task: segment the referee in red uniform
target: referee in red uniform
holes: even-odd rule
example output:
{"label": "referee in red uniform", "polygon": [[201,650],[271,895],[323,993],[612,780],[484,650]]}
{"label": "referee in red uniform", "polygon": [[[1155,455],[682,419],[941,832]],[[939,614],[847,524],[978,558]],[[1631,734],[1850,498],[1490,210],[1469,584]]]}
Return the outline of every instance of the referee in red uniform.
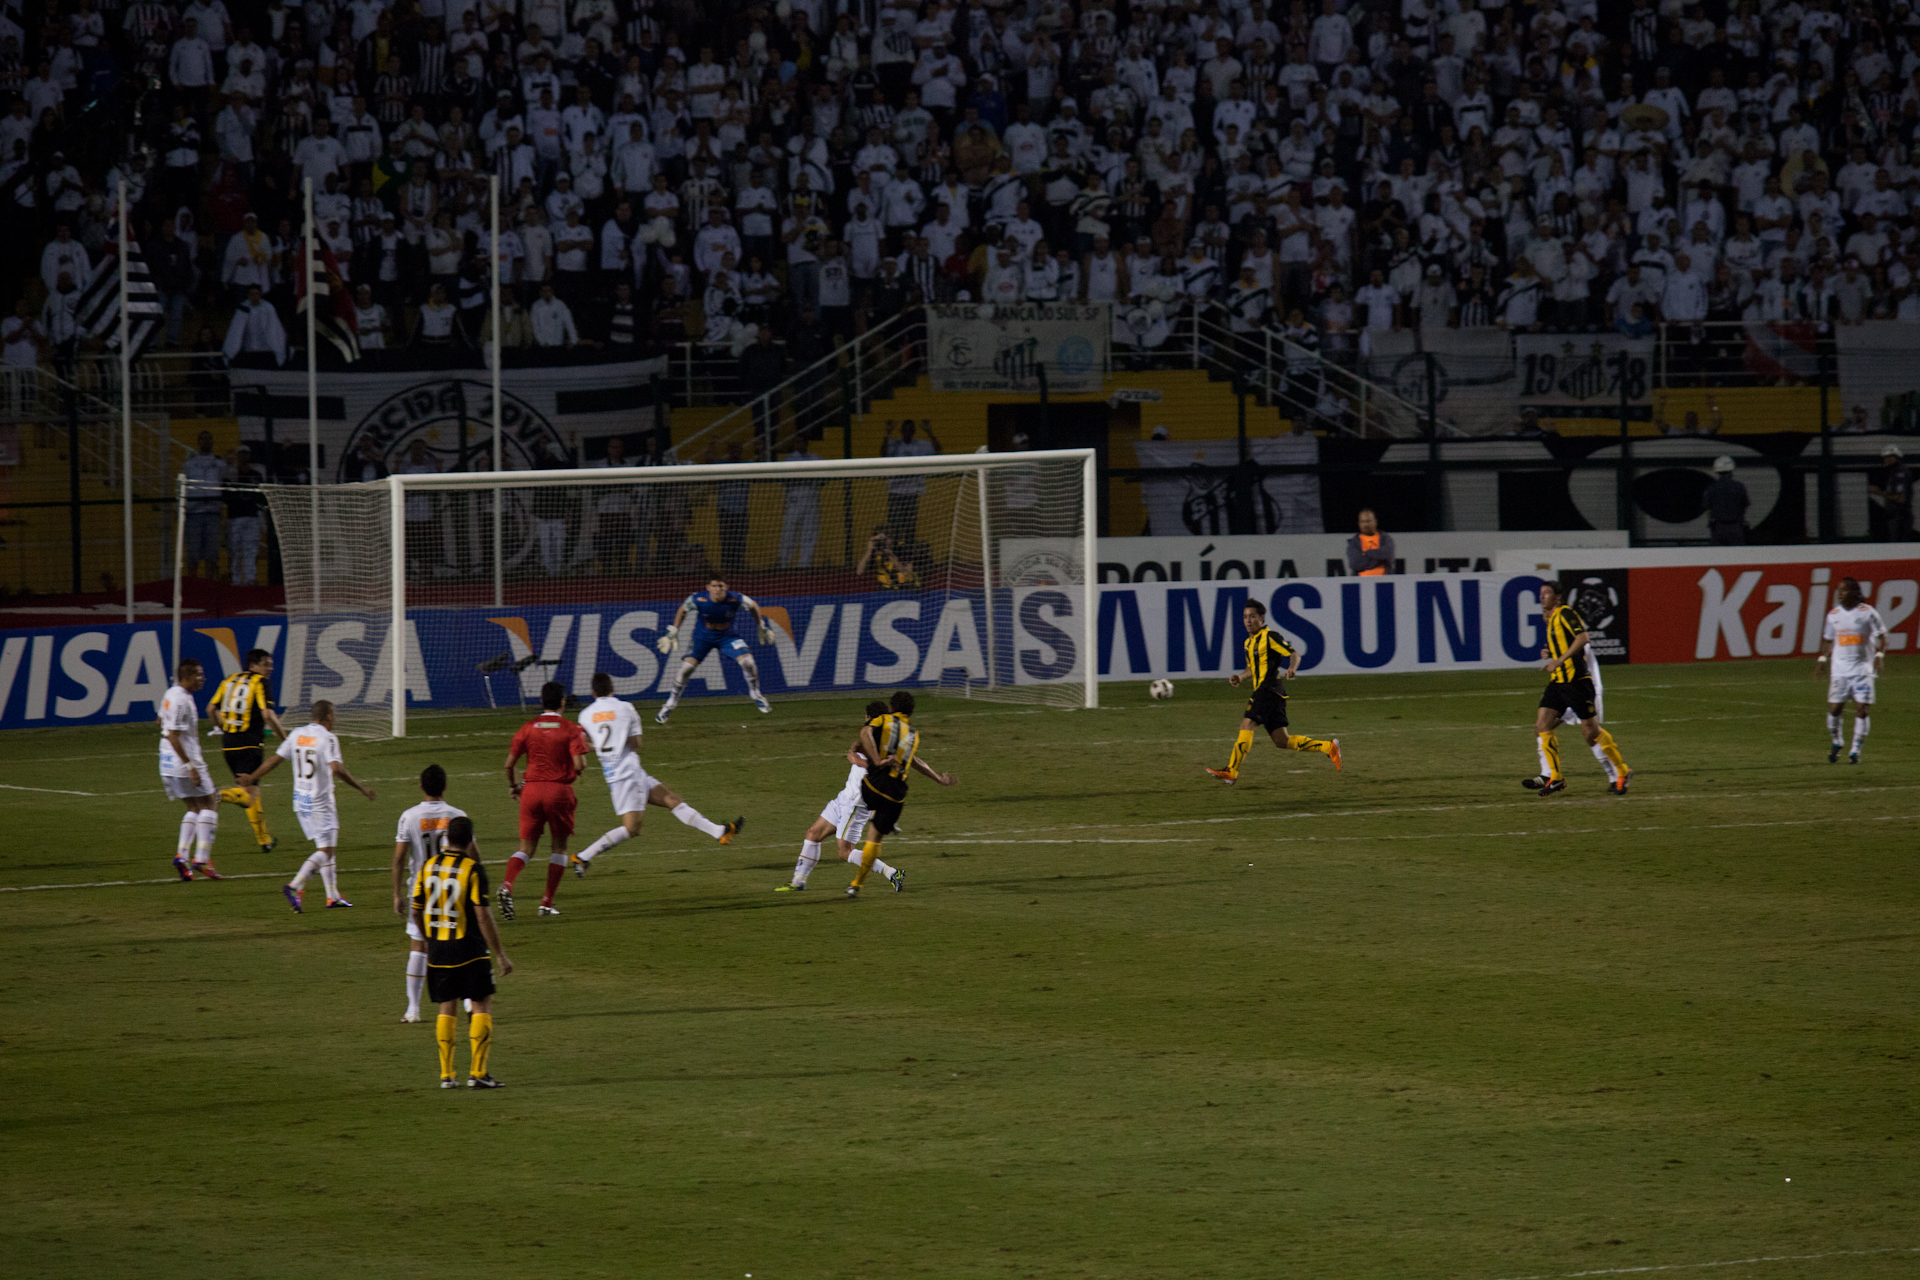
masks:
{"label": "referee in red uniform", "polygon": [[[507,921],[515,918],[513,888],[518,876],[537,849],[543,830],[552,836],[545,894],[538,907],[540,916],[558,915],[552,899],[568,865],[567,846],[573,832],[576,798],[571,784],[580,774],[583,762],[591,753],[591,744],[577,723],[561,715],[567,696],[564,685],[550,681],[541,687],[542,714],[522,726],[513,737],[505,768],[511,794],[520,801],[520,845],[510,861],[497,897],[501,912]],[[523,757],[529,761],[524,782],[516,776],[516,766]]]}

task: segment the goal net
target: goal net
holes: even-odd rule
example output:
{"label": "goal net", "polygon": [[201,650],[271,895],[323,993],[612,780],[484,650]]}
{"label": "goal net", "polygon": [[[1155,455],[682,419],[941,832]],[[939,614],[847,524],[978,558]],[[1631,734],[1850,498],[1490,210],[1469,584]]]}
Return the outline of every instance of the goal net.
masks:
{"label": "goal net", "polygon": [[[620,697],[664,699],[693,640],[690,615],[671,658],[655,646],[684,600],[716,578],[757,601],[772,625],[766,644],[743,613],[732,630],[747,640],[770,699],[911,687],[968,697],[1065,706],[1098,705],[1092,650],[1093,452],[1086,449],[974,455],[436,474],[397,474],[379,483],[264,489],[279,537],[288,611],[286,657],[275,674],[282,703],[303,709],[322,697],[336,704],[343,733],[404,736],[408,717],[537,705],[541,684],[553,679],[586,698],[595,672],[609,673]],[[702,653],[682,697],[746,697],[740,666],[718,650]]]}

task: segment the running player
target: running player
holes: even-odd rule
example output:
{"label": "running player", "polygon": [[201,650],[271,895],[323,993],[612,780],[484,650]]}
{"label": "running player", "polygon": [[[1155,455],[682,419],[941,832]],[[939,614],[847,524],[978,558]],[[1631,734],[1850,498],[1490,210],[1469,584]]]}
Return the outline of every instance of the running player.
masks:
{"label": "running player", "polygon": [[1236,784],[1240,767],[1253,747],[1255,726],[1265,727],[1275,745],[1283,750],[1314,752],[1327,755],[1338,772],[1343,766],[1338,739],[1318,740],[1288,733],[1286,681],[1295,678],[1301,659],[1280,634],[1267,627],[1265,606],[1250,599],[1243,608],[1243,625],[1248,637],[1244,643],[1246,669],[1229,675],[1229,685],[1238,688],[1244,681],[1252,691],[1226,768],[1207,768],[1207,773],[1231,786]]}
{"label": "running player", "polygon": [[[942,786],[954,786],[955,776],[939,772],[918,755],[919,737],[909,722],[916,703],[911,692],[902,689],[891,696],[887,713],[871,718],[861,730],[859,754],[872,763],[865,770],[858,799],[839,834],[848,843],[861,845],[860,864],[846,893],[849,898],[856,898],[869,872],[877,865],[882,840],[896,828],[907,796],[909,772],[916,769]],[[903,877],[894,884],[897,892],[903,887]],[[871,826],[871,836],[861,842]]]}
{"label": "running player", "polygon": [[[541,686],[542,714],[523,725],[513,738],[504,768],[511,795],[519,801],[519,847],[510,860],[497,896],[503,917],[511,922],[515,917],[513,886],[537,848],[544,830],[552,837],[545,892],[539,906],[539,916],[558,915],[552,900],[568,865],[567,847],[573,832],[577,800],[571,784],[579,775],[591,748],[580,728],[561,714],[567,695],[564,685],[550,680]],[[525,756],[529,763],[524,783],[516,776],[517,763]]]}
{"label": "running player", "polygon": [[182,801],[185,805],[173,866],[183,881],[192,881],[195,867],[208,879],[222,879],[210,860],[219,818],[215,790],[199,742],[199,711],[193,696],[205,683],[201,663],[188,658],[177,665],[176,680],[163,697],[160,712],[159,773],[168,798]]}
{"label": "running player", "polygon": [[454,1062],[457,1015],[462,1001],[468,1001],[470,1044],[469,1089],[495,1089],[503,1086],[489,1072],[492,1029],[491,998],[495,990],[491,960],[497,956],[502,977],[513,972],[487,903],[488,881],[474,844],[471,818],[460,816],[449,820],[442,848],[424,860],[413,886],[410,922],[413,930],[426,938],[428,996],[438,1004],[436,1029],[441,1089],[456,1088]]}
{"label": "running player", "polygon": [[[271,704],[268,682],[275,664],[270,650],[255,648],[246,654],[245,669],[223,679],[209,701],[209,712],[221,729],[225,763],[234,777],[257,770],[263,762],[262,746],[268,729],[283,740],[287,733]],[[248,788],[237,785],[219,791],[218,800],[243,807],[262,853],[270,853],[277,843],[267,829],[264,807],[257,787]]]}
{"label": "running player", "polygon": [[744,608],[758,624],[758,638],[763,645],[773,643],[772,631],[759,606],[751,598],[730,590],[724,580],[713,578],[704,591],[691,594],[678,609],[670,627],[660,636],[656,646],[663,655],[671,655],[678,645],[681,624],[690,610],[695,614],[691,653],[683,659],[669,696],[656,715],[656,723],[666,724],[698,664],[715,648],[735,660],[744,675],[754,704],[763,713],[771,713],[771,704],[760,690],[757,665],[750,652],[747,640],[734,630],[735,615]]}
{"label": "running player", "polygon": [[443,767],[433,763],[423,770],[419,779],[423,800],[400,815],[392,863],[394,911],[406,918],[406,932],[410,942],[406,973],[407,1007],[401,1022],[418,1023],[421,994],[428,974],[427,939],[415,923],[407,903],[425,861],[443,852],[451,821],[465,817],[464,812],[443,802],[448,779]]}
{"label": "running player", "polygon": [[1820,653],[1816,662],[1816,675],[1831,662],[1828,695],[1827,725],[1830,736],[1829,763],[1836,763],[1842,750],[1842,711],[1849,700],[1855,708],[1849,763],[1859,765],[1862,746],[1867,736],[1877,677],[1883,672],[1887,638],[1886,624],[1875,607],[1866,603],[1858,581],[1849,577],[1841,579],[1836,592],[1836,604],[1827,614]]}
{"label": "running player", "polygon": [[1542,774],[1522,780],[1522,785],[1544,797],[1566,789],[1555,734],[1562,719],[1579,725],[1583,737],[1608,774],[1608,794],[1625,796],[1633,774],[1610,734],[1603,726],[1597,660],[1589,644],[1590,637],[1579,612],[1567,604],[1556,583],[1542,583],[1539,596],[1546,636],[1541,669],[1549,673],[1549,680],[1539,704],[1536,719],[1536,743]]}
{"label": "running player", "polygon": [[[862,855],[860,848],[843,834],[859,801],[862,784],[871,761],[861,751],[861,741],[858,736],[846,755],[850,768],[843,789],[823,810],[804,835],[801,853],[789,883],[776,888],[778,892],[803,891],[821,856],[823,842],[830,836],[835,837],[838,855],[847,862],[859,865]],[[876,858],[873,865],[899,892],[904,890],[904,872]],[[887,702],[875,700],[865,707],[865,723],[885,716],[889,710]]]}
{"label": "running player", "polygon": [[302,913],[305,884],[316,871],[321,875],[329,909],[353,907],[339,891],[336,856],[339,836],[339,823],[333,786],[336,776],[371,802],[378,798],[375,791],[356,780],[345,765],[334,729],[335,705],[326,699],[313,702],[308,725],[286,736],[279,747],[258,770],[235,779],[240,786],[257,787],[261,779],[287,760],[294,766],[293,808],[305,836],[316,848],[303,863],[293,880],[283,887],[283,894],[294,912]]}
{"label": "running player", "polygon": [[572,860],[576,875],[584,876],[592,860],[601,853],[639,834],[645,806],[649,804],[669,809],[680,822],[717,839],[721,845],[730,844],[744,825],[744,816],[724,825],[711,822],[641,767],[642,726],[640,716],[631,703],[613,696],[613,678],[605,673],[595,673],[590,686],[597,699],[582,710],[578,720],[598,758],[620,825],[603,834]]}

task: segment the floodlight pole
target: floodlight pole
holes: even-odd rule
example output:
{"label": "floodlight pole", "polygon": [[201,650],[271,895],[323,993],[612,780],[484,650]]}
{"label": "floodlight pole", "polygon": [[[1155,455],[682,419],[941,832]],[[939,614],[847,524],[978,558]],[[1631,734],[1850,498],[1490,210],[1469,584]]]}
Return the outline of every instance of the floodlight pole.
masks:
{"label": "floodlight pole", "polygon": [[[503,470],[502,409],[501,403],[502,325],[500,298],[500,268],[499,174],[489,174],[491,244],[490,257],[490,312],[493,337],[491,359],[492,470],[497,473]],[[503,605],[503,489],[496,487],[493,491],[492,514],[492,534],[494,601],[496,607]]]}
{"label": "floodlight pole", "polygon": [[317,303],[314,284],[314,183],[310,176],[304,180],[304,215],[303,248],[304,292],[306,302],[306,330],[310,511],[309,539],[311,575],[315,610],[320,607],[321,595],[319,469],[316,325]]}
{"label": "floodlight pole", "polygon": [[122,391],[123,570],[125,578],[125,621],[131,625],[135,620],[133,529],[132,420],[128,249],[129,245],[127,187],[124,178],[119,182],[117,196],[120,306],[119,311],[119,332]]}

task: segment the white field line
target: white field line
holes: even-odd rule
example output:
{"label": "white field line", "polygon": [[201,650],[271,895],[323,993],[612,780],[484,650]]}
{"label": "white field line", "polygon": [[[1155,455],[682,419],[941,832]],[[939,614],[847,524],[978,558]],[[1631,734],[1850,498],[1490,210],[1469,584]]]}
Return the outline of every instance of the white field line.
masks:
{"label": "white field line", "polygon": [[[0,887],[0,893],[82,889],[182,883],[176,874],[164,877]],[[1037,844],[1075,845],[1079,844],[1102,845],[1183,843],[1202,843],[1205,839],[1198,837],[1181,839],[1101,837],[1020,840],[1022,846]],[[695,853],[698,849],[689,846],[601,853],[600,858],[618,858]],[[270,872],[266,873],[223,873],[222,880],[278,879],[288,881],[291,873]],[[911,842],[918,844],[990,845],[1002,842],[994,840],[930,839]],[[741,851],[792,850],[794,842],[775,844],[730,846]],[[340,869],[341,873],[391,873],[389,866]],[[506,859],[487,859],[490,864],[505,866]],[[903,843],[907,842],[906,832],[898,832]]]}
{"label": "white field line", "polygon": [[1920,1252],[1920,1246],[1841,1250],[1801,1255],[1770,1255],[1731,1260],[1585,1270],[1571,1273],[1547,1273],[1523,1277],[1511,1277],[1506,1280],[1580,1280],[1587,1277],[1616,1276],[1684,1270],[1754,1265],[1777,1262],[1792,1262],[1850,1256],[1854,1257]]}
{"label": "white field line", "polygon": [[[1661,831],[1677,829],[1661,825],[1623,826],[1614,825],[1603,828],[1547,828],[1484,832],[1444,832],[1391,835],[1266,837],[1267,844],[1512,838],[1633,831]],[[1035,845],[1119,845],[1205,842],[1203,837],[1082,837],[1028,838],[1010,842],[997,836],[915,838],[902,830],[900,843],[912,846],[951,845],[977,846],[1013,843],[1023,847]],[[1683,830],[1749,829],[1809,825],[1828,825],[1848,821],[1882,822],[1891,821],[1910,822],[1920,820],[1920,814],[1908,814],[1739,823],[1689,824]],[[177,883],[178,875],[152,878],[0,887],[0,893],[79,889]],[[696,852],[687,847],[604,853],[600,857],[631,857]],[[280,877],[281,872],[223,874],[222,879],[235,880]],[[791,849],[791,841],[777,844],[731,846],[742,851]],[[390,871],[390,866],[340,869],[344,871],[370,874]],[[501,866],[507,860],[495,860]]]}

